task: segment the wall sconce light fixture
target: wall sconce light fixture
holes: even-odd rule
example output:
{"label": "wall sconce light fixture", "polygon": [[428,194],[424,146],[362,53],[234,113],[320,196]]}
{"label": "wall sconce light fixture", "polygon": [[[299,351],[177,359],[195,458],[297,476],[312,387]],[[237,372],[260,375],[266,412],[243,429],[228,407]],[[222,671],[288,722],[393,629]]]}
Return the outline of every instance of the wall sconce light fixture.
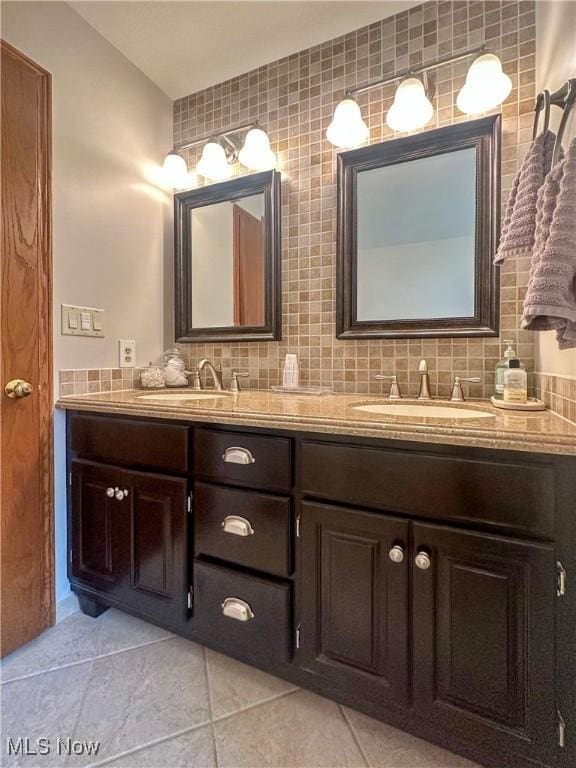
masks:
{"label": "wall sconce light fixture", "polygon": [[162,169],[163,178],[167,186],[177,189],[184,189],[187,185],[189,177],[187,165],[185,160],[176,149],[172,149],[165,157]]}
{"label": "wall sconce light fixture", "polygon": [[339,148],[351,148],[359,145],[369,139],[369,131],[354,96],[376,87],[399,81],[393,104],[386,116],[387,125],[395,131],[404,132],[423,127],[431,120],[434,110],[431,100],[433,94],[431,85],[426,78],[430,70],[474,56],[475,58],[468,71],[466,81],[457,98],[458,109],[467,114],[471,114],[488,111],[496,107],[506,99],[512,88],[512,80],[503,72],[500,59],[483,46],[463,53],[445,57],[418,68],[408,70],[346,91],[344,98],[336,105],[333,118],[326,132],[327,141]]}

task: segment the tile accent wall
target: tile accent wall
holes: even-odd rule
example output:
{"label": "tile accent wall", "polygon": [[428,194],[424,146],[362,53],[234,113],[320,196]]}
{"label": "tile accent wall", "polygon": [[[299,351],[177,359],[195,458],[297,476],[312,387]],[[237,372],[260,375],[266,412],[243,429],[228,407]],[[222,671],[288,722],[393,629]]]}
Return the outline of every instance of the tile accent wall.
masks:
{"label": "tile accent wall", "polygon": [[140,369],[134,368],[117,368],[113,369],[68,369],[60,370],[60,396],[91,394],[122,390],[129,390],[140,386]]}
{"label": "tile accent wall", "polygon": [[535,395],[544,401],[547,407],[554,411],[564,418],[572,422],[576,423],[576,378],[572,378],[544,373],[535,373]]}
{"label": "tile accent wall", "polygon": [[[174,102],[174,136],[176,144],[256,119],[267,129],[282,172],[282,273],[283,340],[279,342],[184,345],[190,367],[204,356],[222,363],[226,380],[233,368],[250,372],[250,387],[267,388],[278,383],[284,356],[288,351],[298,353],[303,383],[334,386],[336,392],[381,393],[384,385],[372,379],[377,372],[396,372],[405,394],[415,394],[418,383],[417,365],[422,356],[429,361],[433,394],[447,397],[453,375],[482,377],[482,385],[467,385],[471,397],[488,397],[493,391],[494,366],[502,354],[499,339],[470,339],[343,341],[335,339],[336,151],[325,139],[325,130],[345,89],[485,43],[499,55],[515,87],[503,107],[502,196],[503,208],[517,167],[531,140],[535,86],[535,2],[452,2],[442,0],[428,3],[275,62]],[[509,259],[501,271],[501,338],[513,338],[529,372],[534,368],[534,334],[518,330],[530,258]],[[435,115],[427,130],[465,120],[455,106],[456,95],[463,84],[468,64],[465,60],[433,71],[436,84]],[[358,99],[370,128],[372,144],[395,137],[385,124],[385,115],[393,100],[395,84],[369,90]],[[188,150],[188,162],[195,166],[201,147]],[[236,164],[235,176],[245,172]]]}

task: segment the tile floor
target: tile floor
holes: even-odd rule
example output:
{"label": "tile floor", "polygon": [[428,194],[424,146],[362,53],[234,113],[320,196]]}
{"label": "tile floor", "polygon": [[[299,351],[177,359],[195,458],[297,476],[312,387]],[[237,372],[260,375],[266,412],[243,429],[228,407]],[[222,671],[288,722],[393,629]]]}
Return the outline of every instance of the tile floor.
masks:
{"label": "tile floor", "polygon": [[[372,719],[216,653],[113,609],[94,620],[77,612],[4,660],[1,667],[1,766],[111,766],[118,768],[230,768],[271,766],[275,768],[363,766],[374,768],[475,768],[472,763]],[[28,736],[32,748],[38,738],[50,739],[50,754],[8,755],[8,739],[15,741]],[[81,752],[83,742],[100,741],[98,754],[65,754],[69,738],[76,743],[75,750]]]}

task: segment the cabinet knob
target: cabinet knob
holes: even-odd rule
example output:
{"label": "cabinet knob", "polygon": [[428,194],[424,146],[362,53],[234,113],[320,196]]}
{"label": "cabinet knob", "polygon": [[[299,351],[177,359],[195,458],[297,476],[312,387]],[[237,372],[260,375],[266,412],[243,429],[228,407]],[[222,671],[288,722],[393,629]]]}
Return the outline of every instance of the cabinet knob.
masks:
{"label": "cabinet knob", "polygon": [[123,499],[129,495],[129,491],[126,489],[122,490],[117,488],[115,491],[115,497],[118,501],[122,501]]}
{"label": "cabinet knob", "polygon": [[395,563],[402,563],[405,556],[404,552],[404,548],[400,545],[396,543],[389,551],[389,559]]}
{"label": "cabinet knob", "polygon": [[227,448],[222,457],[223,461],[227,463],[244,464],[242,465],[255,464],[255,459],[252,453],[246,448],[235,446]]}
{"label": "cabinet knob", "polygon": [[424,552],[425,551],[421,551],[416,554],[415,559],[415,564],[418,568],[422,570],[426,570],[430,568],[431,564],[431,559],[428,553]]}
{"label": "cabinet knob", "polygon": [[223,615],[241,622],[245,622],[255,617],[254,614],[249,604],[241,599],[233,597],[227,597],[222,604],[222,611]]}
{"label": "cabinet knob", "polygon": [[255,533],[250,521],[240,516],[229,515],[225,517],[224,521],[221,524],[223,531],[227,533],[245,537]]}
{"label": "cabinet knob", "polygon": [[108,498],[114,498],[116,490],[116,489],[112,487],[108,487],[106,490],[106,494]]}

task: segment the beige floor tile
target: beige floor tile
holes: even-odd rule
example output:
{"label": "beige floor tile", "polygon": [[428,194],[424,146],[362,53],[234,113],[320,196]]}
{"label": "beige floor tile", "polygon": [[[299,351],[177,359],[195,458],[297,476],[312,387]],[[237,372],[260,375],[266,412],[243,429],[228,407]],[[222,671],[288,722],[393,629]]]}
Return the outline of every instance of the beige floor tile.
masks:
{"label": "beige floor tile", "polygon": [[98,659],[93,662],[92,673],[75,732],[75,738],[99,740],[101,744],[99,759],[103,760],[158,739],[209,721],[208,697],[202,648],[185,639],[176,638]]}
{"label": "beige floor tile", "polygon": [[372,768],[481,768],[473,763],[463,758],[404,732],[352,710],[345,709],[346,714]]}
{"label": "beige floor tile", "polygon": [[[1,695],[2,719],[0,737],[0,764],[5,768],[41,766],[64,766],[69,764],[65,751],[59,747],[58,739],[62,739],[65,745],[68,738],[72,738],[75,724],[90,676],[92,663],[83,664],[8,683],[2,686]],[[9,755],[8,738],[14,743],[20,738],[28,740],[28,751],[49,745],[50,753],[33,756]],[[37,745],[38,738],[48,739],[48,744]]]}
{"label": "beige floor tile", "polygon": [[206,726],[189,733],[160,743],[131,754],[124,756],[105,764],[111,768],[216,768],[215,750],[210,726]]}
{"label": "beige floor tile", "polygon": [[57,668],[69,664],[93,658],[99,655],[113,652],[168,638],[171,634],[153,625],[115,610],[111,609],[96,619],[86,616],[80,612],[75,613],[57,625],[49,629],[26,645],[4,658],[1,664],[0,675],[3,682],[20,677]]}
{"label": "beige floor tile", "polygon": [[321,767],[332,768],[365,766],[364,760],[338,706],[333,702],[303,691],[299,691],[253,708],[215,723],[215,733],[219,768],[310,768]]}
{"label": "beige floor tile", "polygon": [[213,717],[220,717],[297,688],[292,684],[247,665],[215,652],[207,650],[206,653]]}

